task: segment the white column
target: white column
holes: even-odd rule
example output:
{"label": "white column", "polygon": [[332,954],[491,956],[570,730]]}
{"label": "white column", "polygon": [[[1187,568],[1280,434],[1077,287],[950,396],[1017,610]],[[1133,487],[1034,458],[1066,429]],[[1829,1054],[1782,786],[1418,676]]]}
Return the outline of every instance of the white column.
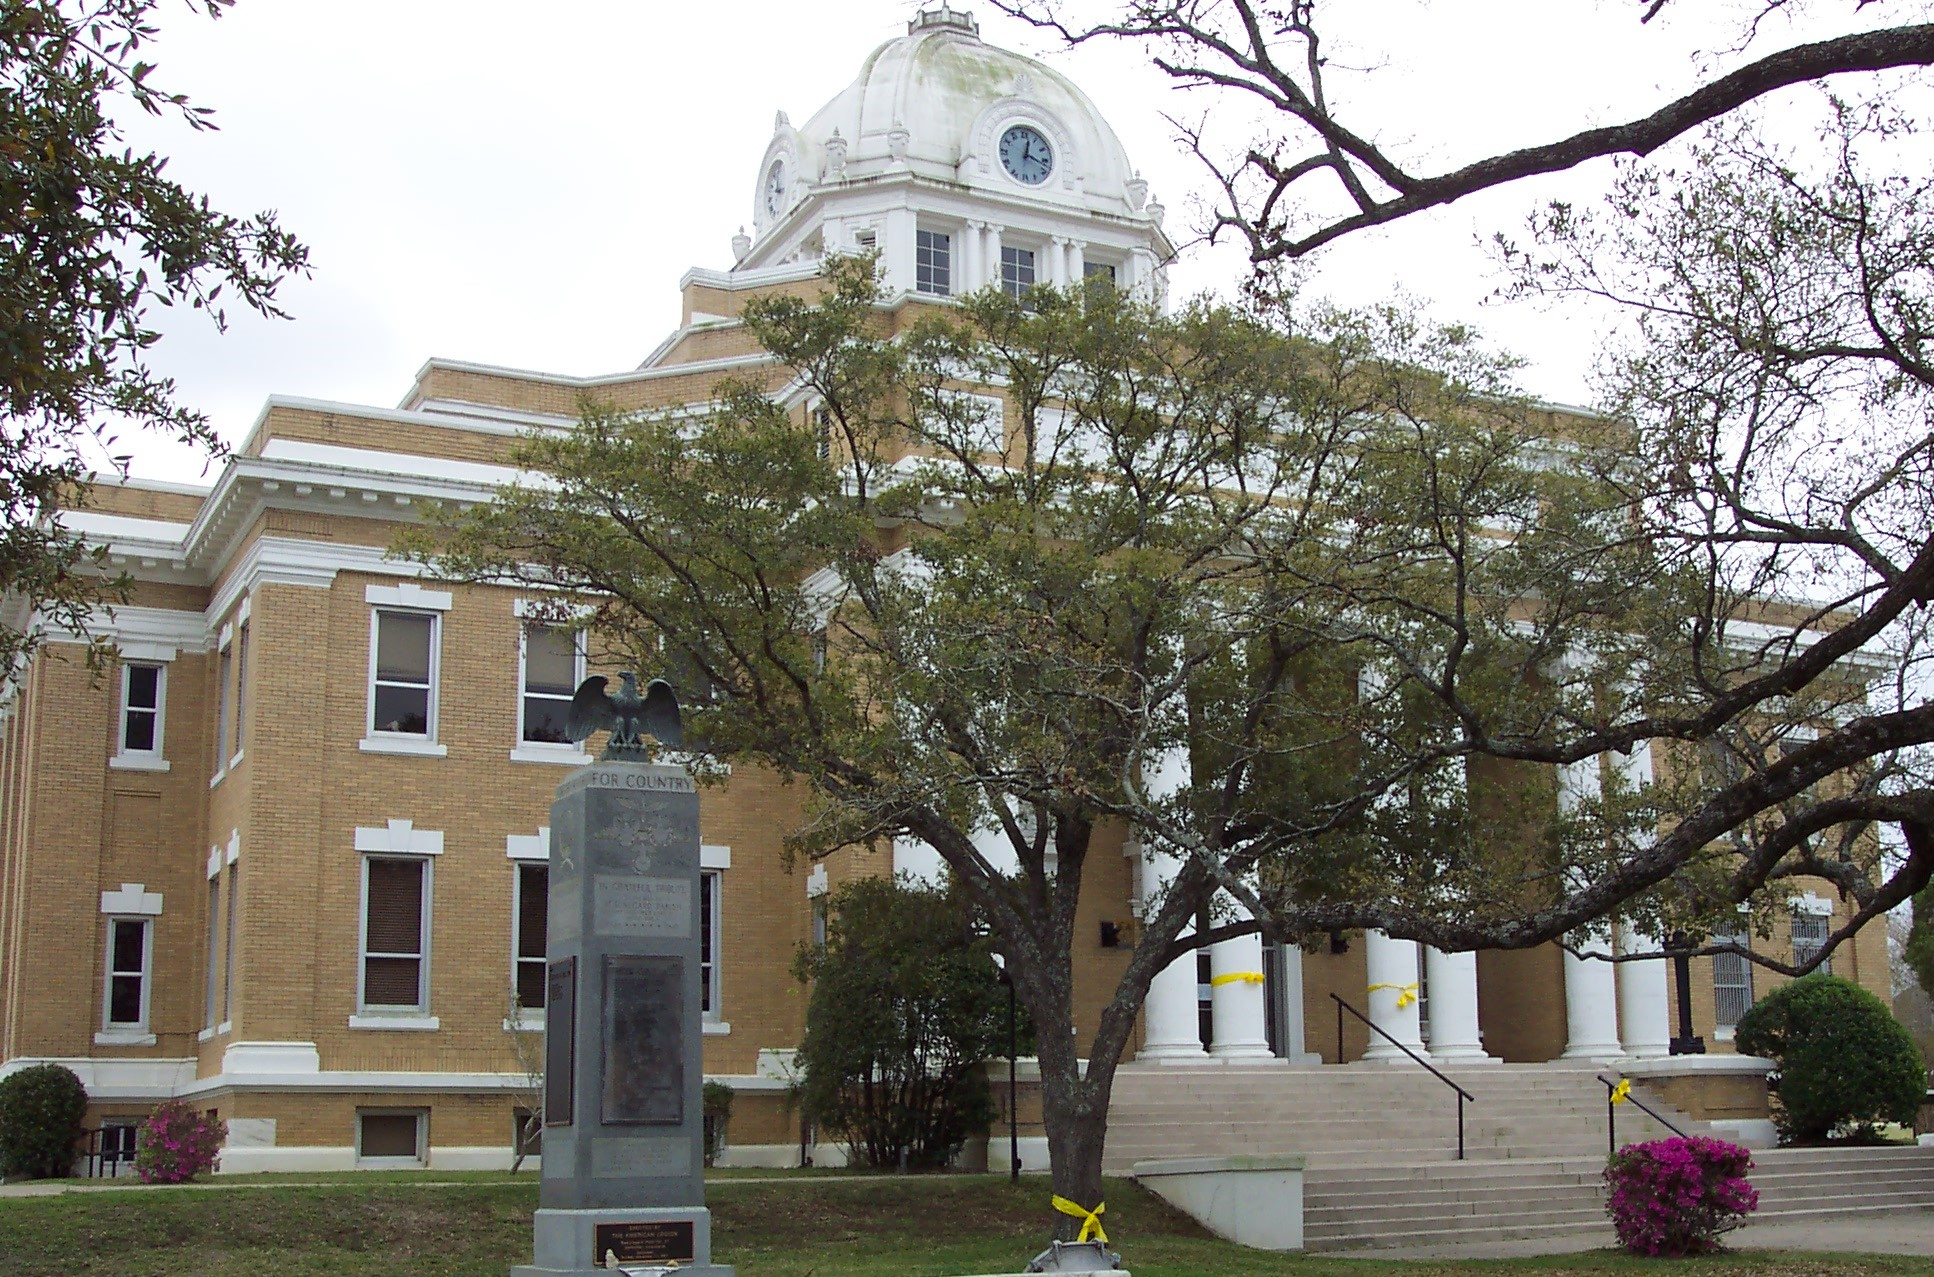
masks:
{"label": "white column", "polygon": [[[1210,1055],[1219,1059],[1250,1061],[1275,1059],[1268,1045],[1264,999],[1265,984],[1262,966],[1262,938],[1256,933],[1214,943],[1210,948],[1212,1027]],[[1234,918],[1241,920],[1250,916],[1244,907],[1236,904]]]}
{"label": "white column", "polygon": [[1042,265],[1042,282],[1054,287],[1062,287],[1067,284],[1066,269],[1066,251],[1068,242],[1066,238],[1061,236],[1052,236],[1049,241]]}
{"label": "white column", "polygon": [[[1162,1063],[1198,1063],[1207,1060],[1200,1039],[1197,968],[1196,955],[1192,950],[1173,961],[1152,979],[1143,1007],[1144,1039],[1137,1060]],[[1185,749],[1175,749],[1142,764],[1145,792],[1158,799],[1175,793],[1190,782],[1189,758]],[[1143,846],[1142,877],[1145,894],[1143,918],[1152,918],[1181,866],[1177,856]],[[1182,928],[1181,937],[1193,936],[1193,925]]]}
{"label": "white column", "polygon": [[890,210],[882,220],[880,249],[882,272],[888,293],[914,292],[916,280],[916,216],[911,209]]}
{"label": "white column", "polygon": [[[1426,1055],[1421,1038],[1419,992],[1418,945],[1413,941],[1396,939],[1379,930],[1365,932],[1368,1014],[1372,1023],[1419,1055]],[[1371,1033],[1364,1060],[1407,1062],[1409,1058],[1382,1035]]]}
{"label": "white column", "polygon": [[[1568,1042],[1561,1059],[1611,1060],[1624,1054],[1619,1040],[1616,975],[1612,964],[1567,952],[1563,956]],[[1557,801],[1561,814],[1567,814],[1600,792],[1599,760],[1595,757],[1559,767],[1557,779]],[[1580,929],[1567,938],[1585,952],[1603,951],[1606,936],[1602,925]]]}
{"label": "white column", "polygon": [[978,220],[968,220],[961,238],[962,247],[955,290],[956,295],[972,292],[983,286],[985,279],[982,245],[985,223]]}
{"label": "white column", "polygon": [[998,286],[1001,278],[1001,256],[1003,225],[988,223],[985,228],[983,265],[986,273],[984,283]]}
{"label": "white column", "polygon": [[1424,952],[1429,995],[1430,1053],[1435,1060],[1463,1063],[1496,1062],[1496,1058],[1485,1051],[1482,1044],[1478,1013],[1477,961],[1475,952],[1448,953],[1426,946]]}
{"label": "white column", "polygon": [[1305,994],[1303,976],[1303,950],[1298,944],[1287,944],[1279,947],[1278,954],[1280,1037],[1285,1059],[1292,1064],[1322,1064],[1322,1055],[1307,1050],[1305,1026]]}
{"label": "white column", "polygon": [[[1618,1014],[1624,1055],[1636,1058],[1662,1057],[1669,1054],[1671,1031],[1667,962],[1663,959],[1624,963],[1617,965]],[[1628,924],[1620,923],[1618,930],[1620,954],[1658,953],[1663,947],[1656,938],[1639,932]]]}
{"label": "white column", "polygon": [[1067,278],[1072,285],[1079,287],[1085,283],[1085,243],[1078,240],[1069,240],[1067,250]]}

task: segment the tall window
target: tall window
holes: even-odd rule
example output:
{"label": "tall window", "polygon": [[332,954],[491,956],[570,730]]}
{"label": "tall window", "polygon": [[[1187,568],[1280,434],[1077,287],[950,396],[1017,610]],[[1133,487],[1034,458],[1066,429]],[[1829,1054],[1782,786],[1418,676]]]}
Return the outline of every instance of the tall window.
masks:
{"label": "tall window", "polygon": [[940,296],[951,295],[951,240],[948,234],[919,229],[916,233],[916,288],[918,292]]}
{"label": "tall window", "polygon": [[223,1023],[233,1022],[232,1008],[235,984],[240,866],[238,862],[229,866],[224,939],[224,971],[221,1019]]}
{"label": "tall window", "polygon": [[1086,261],[1084,265],[1084,283],[1090,284],[1103,283],[1111,289],[1117,286],[1117,270],[1115,266],[1106,262]]}
{"label": "tall window", "polygon": [[164,667],[158,664],[126,663],[123,667],[120,754],[159,757],[162,750],[162,714]]}
{"label": "tall window", "polygon": [[437,617],[429,613],[379,610],[375,611],[375,657],[372,667],[370,727],[373,732],[429,737],[433,735]]}
{"label": "tall window", "polygon": [[519,864],[516,868],[515,937],[515,961],[514,980],[517,1004],[520,1009],[540,1010],[545,1006],[548,878],[548,866],[544,864]]}
{"label": "tall window", "polygon": [[234,726],[233,731],[234,753],[231,757],[242,755],[244,747],[244,728],[246,707],[249,627],[245,622],[238,627],[235,650]]}
{"label": "tall window", "polygon": [[[1829,920],[1827,916],[1810,913],[1796,912],[1792,915],[1792,951],[1795,965],[1802,965],[1817,956],[1825,946],[1829,931]],[[1818,969],[1823,972],[1830,972],[1830,959]]]}
{"label": "tall window", "polygon": [[425,1010],[427,1003],[427,953],[429,864],[426,860],[365,856],[364,911],[361,1006],[386,1010]]}
{"label": "tall window", "polygon": [[1003,290],[1011,296],[1018,298],[1036,282],[1035,254],[1032,250],[1002,245],[1001,254],[1001,282]]}
{"label": "tall window", "polygon": [[222,647],[218,657],[216,674],[217,680],[217,720],[215,770],[219,773],[226,768],[229,755],[228,744],[228,734],[230,703],[230,680],[232,664],[232,647]]}
{"label": "tall window", "polygon": [[[1729,1033],[1752,1004],[1752,963],[1740,954],[1720,953],[1713,956],[1716,1028]],[[1732,943],[1747,947],[1750,937],[1743,930],[1713,935],[1714,943]]]}
{"label": "tall window", "polygon": [[721,873],[715,871],[705,871],[700,874],[701,1003],[703,1015],[716,1020],[720,1010],[719,988],[720,926],[719,910]]}
{"label": "tall window", "polygon": [[357,1158],[359,1163],[380,1166],[405,1166],[421,1164],[427,1112],[422,1110],[392,1110],[386,1111],[359,1112],[357,1116]]}
{"label": "tall window", "polygon": [[205,1027],[212,1031],[218,1024],[219,961],[221,932],[220,925],[220,879],[219,874],[208,879],[206,922],[206,963],[204,996],[205,1012]]}
{"label": "tall window", "polygon": [[521,740],[525,742],[570,744],[567,728],[571,700],[581,676],[580,645],[576,633],[552,626],[530,625],[524,629],[524,643]]}
{"label": "tall window", "polygon": [[108,923],[108,957],[104,1022],[107,1029],[145,1030],[148,1022],[150,947],[150,921],[144,918],[111,918]]}

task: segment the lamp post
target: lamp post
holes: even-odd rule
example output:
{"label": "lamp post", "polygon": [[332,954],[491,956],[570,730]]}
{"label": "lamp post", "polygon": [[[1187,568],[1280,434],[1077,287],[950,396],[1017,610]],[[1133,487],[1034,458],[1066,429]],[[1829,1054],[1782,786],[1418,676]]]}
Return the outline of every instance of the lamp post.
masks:
{"label": "lamp post", "polygon": [[999,981],[1008,991],[1008,1110],[1010,1134],[1010,1182],[1018,1182],[1021,1163],[1018,1152],[1017,1105],[1017,1019],[1016,992],[1012,976],[1006,967],[1003,955],[995,952],[992,956],[999,974]]}
{"label": "lamp post", "polygon": [[1706,1053],[1704,1038],[1694,1035],[1691,1002],[1690,958],[1686,953],[1687,937],[1684,932],[1674,932],[1668,940],[1675,953],[1672,959],[1677,987],[1678,1034],[1669,1041],[1669,1055],[1702,1055]]}

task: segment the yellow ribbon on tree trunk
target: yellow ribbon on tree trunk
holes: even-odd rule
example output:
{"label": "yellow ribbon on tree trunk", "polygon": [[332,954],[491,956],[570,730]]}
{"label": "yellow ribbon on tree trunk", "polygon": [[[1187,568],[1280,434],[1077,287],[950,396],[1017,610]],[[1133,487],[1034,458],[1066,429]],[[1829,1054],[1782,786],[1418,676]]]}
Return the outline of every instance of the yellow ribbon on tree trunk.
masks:
{"label": "yellow ribbon on tree trunk", "polygon": [[1609,1102],[1613,1104],[1620,1104],[1626,1102],[1629,1097],[1631,1086],[1629,1079],[1621,1079],[1609,1094]]}
{"label": "yellow ribbon on tree trunk", "polygon": [[1093,1239],[1105,1244],[1108,1240],[1099,1217],[1105,1210],[1105,1202],[1098,1204],[1091,1212],[1063,1196],[1053,1195],[1050,1202],[1056,1211],[1083,1221],[1077,1240],[1083,1242]]}
{"label": "yellow ribbon on tree trunk", "polygon": [[1396,1009],[1401,1010],[1418,1001],[1420,983],[1401,984],[1387,983],[1378,983],[1367,986],[1369,994],[1384,989],[1396,990],[1398,994]]}
{"label": "yellow ribbon on tree trunk", "polygon": [[1212,987],[1218,987],[1237,982],[1243,982],[1255,984],[1265,983],[1266,977],[1262,972],[1228,972],[1213,977],[1210,982]]}

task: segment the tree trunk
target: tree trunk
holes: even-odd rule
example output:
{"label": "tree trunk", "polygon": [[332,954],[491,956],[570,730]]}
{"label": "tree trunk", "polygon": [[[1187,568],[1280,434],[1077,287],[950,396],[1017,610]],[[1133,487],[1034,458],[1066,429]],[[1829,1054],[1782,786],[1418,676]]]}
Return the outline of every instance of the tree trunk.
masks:
{"label": "tree trunk", "polygon": [[[1048,1142],[1051,1192],[1091,1211],[1103,1202],[1102,1166],[1114,1061],[1091,1060],[1087,1077],[1082,1077],[1071,1027],[1063,1003],[1059,1023],[1044,1031],[1037,1018],[1037,1049],[1041,1075],[1043,1113]],[[1053,1238],[1073,1241],[1080,1232],[1083,1220],[1052,1209]]]}

